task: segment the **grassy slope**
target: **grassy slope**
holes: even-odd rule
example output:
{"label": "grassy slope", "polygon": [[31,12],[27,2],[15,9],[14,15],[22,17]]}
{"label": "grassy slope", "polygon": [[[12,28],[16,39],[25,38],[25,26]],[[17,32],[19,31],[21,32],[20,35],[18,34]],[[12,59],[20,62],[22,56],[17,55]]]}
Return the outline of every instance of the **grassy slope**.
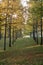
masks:
{"label": "grassy slope", "polygon": [[[14,43],[14,46],[12,46],[12,48],[9,48],[10,49],[4,52],[0,52],[0,65],[43,65],[43,46],[37,46],[37,47],[30,47],[31,46],[35,45],[35,42],[33,41],[33,39],[19,39],[16,41],[16,43]],[[29,48],[30,47],[30,48]]]}

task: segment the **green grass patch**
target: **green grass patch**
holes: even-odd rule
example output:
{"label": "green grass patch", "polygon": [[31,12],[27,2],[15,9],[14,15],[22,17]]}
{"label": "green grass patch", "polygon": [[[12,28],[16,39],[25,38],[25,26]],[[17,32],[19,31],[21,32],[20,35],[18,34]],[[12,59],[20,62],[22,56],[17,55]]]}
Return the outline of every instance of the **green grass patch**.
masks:
{"label": "green grass patch", "polygon": [[[16,43],[15,41],[13,46],[12,44],[12,48],[9,48],[9,39],[7,37],[6,42],[6,50],[13,49],[21,49],[26,47],[35,45],[36,44],[34,40],[31,38],[21,38],[16,40]],[[0,41],[0,50],[3,50],[4,48],[4,41],[3,37]]]}
{"label": "green grass patch", "polygon": [[[16,42],[14,43],[14,45],[12,45],[12,47],[10,48],[8,47],[8,40],[7,40],[7,47],[8,49],[6,51],[0,52],[0,65],[43,65],[43,46],[36,46],[36,44],[35,41],[32,38],[21,38],[21,39],[17,39]],[[33,45],[34,47],[32,47]],[[0,45],[2,45],[0,44]],[[4,47],[2,46],[2,47]],[[1,47],[1,46],[0,46]]]}
{"label": "green grass patch", "polygon": [[36,45],[35,41],[31,38],[20,38],[22,39],[17,39],[15,43],[14,44],[14,48],[16,49],[20,49],[30,46]]}

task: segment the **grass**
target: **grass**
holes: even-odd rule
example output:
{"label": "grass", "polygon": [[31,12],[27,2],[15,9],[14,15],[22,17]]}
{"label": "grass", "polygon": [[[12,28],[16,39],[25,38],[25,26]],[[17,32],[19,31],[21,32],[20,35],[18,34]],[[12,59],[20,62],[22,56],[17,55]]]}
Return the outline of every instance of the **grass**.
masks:
{"label": "grass", "polygon": [[15,49],[21,49],[26,47],[35,45],[36,44],[34,40],[31,38],[22,38],[24,39],[20,38],[22,39],[17,39],[15,43],[14,44]]}
{"label": "grass", "polygon": [[[36,46],[36,45],[35,41],[31,38],[32,39],[28,38],[30,39],[26,38],[21,39],[23,38],[19,39],[17,39],[13,46],[10,48],[7,46],[8,48],[6,51],[0,52],[0,65],[43,65],[43,46]],[[33,46],[33,47],[32,48],[32,46]]]}
{"label": "grass", "polygon": [[[17,49],[21,49],[26,47],[35,45],[36,44],[34,40],[31,38],[20,38],[22,39],[17,39],[15,43],[14,41],[14,46],[13,44],[11,50],[12,48]],[[2,49],[3,51],[4,45],[4,40],[3,37],[0,41],[0,51]],[[9,39],[7,37],[6,45],[6,49],[9,50],[10,49],[9,46]]]}

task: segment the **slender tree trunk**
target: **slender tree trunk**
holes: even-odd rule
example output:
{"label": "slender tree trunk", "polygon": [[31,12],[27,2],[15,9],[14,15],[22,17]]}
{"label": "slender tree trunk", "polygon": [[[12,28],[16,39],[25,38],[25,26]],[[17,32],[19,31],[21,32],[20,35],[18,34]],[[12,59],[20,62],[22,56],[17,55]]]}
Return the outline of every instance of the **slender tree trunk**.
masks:
{"label": "slender tree trunk", "polygon": [[36,31],[37,36],[36,41],[38,45],[38,31],[36,30]]}
{"label": "slender tree trunk", "polygon": [[38,22],[36,20],[36,41],[38,45]]}
{"label": "slender tree trunk", "polygon": [[14,26],[13,26],[12,37],[12,43],[14,46]]}
{"label": "slender tree trunk", "polygon": [[9,23],[9,47],[11,47],[11,25]]}
{"label": "slender tree trunk", "polygon": [[4,50],[6,50],[6,29],[7,25],[5,23],[5,30],[4,41]]}
{"label": "slender tree trunk", "polygon": [[16,31],[14,29],[14,42],[16,42]]}
{"label": "slender tree trunk", "polygon": [[16,36],[16,40],[17,38],[17,29],[15,32]]}
{"label": "slender tree trunk", "polygon": [[42,45],[42,0],[41,1],[41,22],[40,20],[41,26],[41,41],[40,45]]}
{"label": "slender tree trunk", "polygon": [[1,20],[0,23],[0,41],[2,36],[1,35]]}
{"label": "slender tree trunk", "polygon": [[41,41],[40,45],[42,45],[42,18],[41,21]]}
{"label": "slender tree trunk", "polygon": [[9,15],[9,47],[11,47],[11,25],[12,19],[12,15]]}
{"label": "slender tree trunk", "polygon": [[33,38],[36,42],[35,33],[35,28],[33,24]]}

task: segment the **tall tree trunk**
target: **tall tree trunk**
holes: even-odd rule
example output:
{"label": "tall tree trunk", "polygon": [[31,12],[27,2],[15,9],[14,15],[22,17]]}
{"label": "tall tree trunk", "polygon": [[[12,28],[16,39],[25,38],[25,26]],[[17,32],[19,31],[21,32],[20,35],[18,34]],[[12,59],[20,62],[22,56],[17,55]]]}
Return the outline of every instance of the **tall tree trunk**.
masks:
{"label": "tall tree trunk", "polygon": [[38,45],[38,22],[36,20],[36,41]]}
{"label": "tall tree trunk", "polygon": [[7,24],[5,22],[5,30],[4,41],[4,50],[6,50],[6,30]]}
{"label": "tall tree trunk", "polygon": [[41,21],[41,41],[40,45],[42,45],[42,18]]}
{"label": "tall tree trunk", "polygon": [[36,42],[35,33],[35,27],[33,23],[33,38]]}
{"label": "tall tree trunk", "polygon": [[9,22],[9,47],[11,47],[11,24]]}
{"label": "tall tree trunk", "polygon": [[40,20],[41,26],[41,41],[40,45],[42,45],[42,0],[41,1],[41,22]]}
{"label": "tall tree trunk", "polygon": [[1,33],[1,20],[0,22],[0,41],[2,36]]}
{"label": "tall tree trunk", "polygon": [[17,33],[18,33],[16,29],[15,31],[16,39],[18,38]]}
{"label": "tall tree trunk", "polygon": [[9,47],[11,47],[11,27],[12,17],[13,16],[9,15]]}
{"label": "tall tree trunk", "polygon": [[13,26],[12,37],[12,43],[14,46],[14,26]]}

